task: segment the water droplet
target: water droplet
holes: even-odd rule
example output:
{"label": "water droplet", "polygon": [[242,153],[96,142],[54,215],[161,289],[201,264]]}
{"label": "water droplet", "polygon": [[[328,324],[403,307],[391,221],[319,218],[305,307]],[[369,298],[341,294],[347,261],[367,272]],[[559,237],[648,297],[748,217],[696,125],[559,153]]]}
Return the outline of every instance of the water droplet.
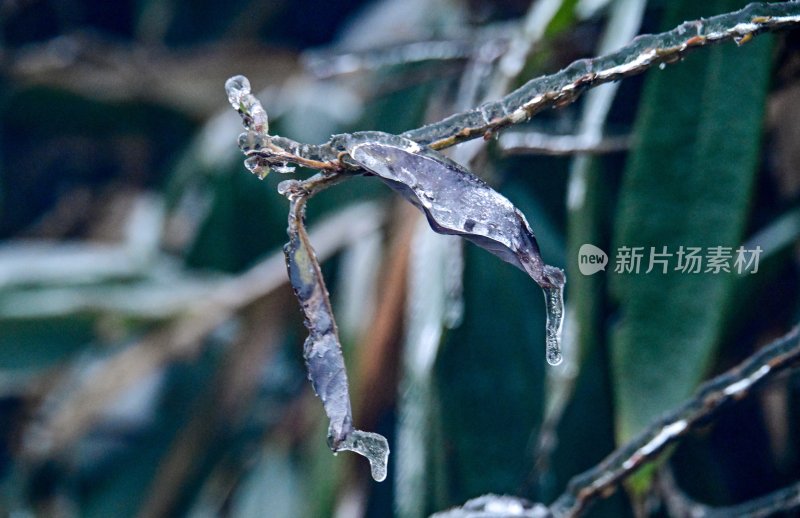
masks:
{"label": "water droplet", "polygon": [[[557,365],[561,363],[563,359],[561,352],[561,339],[564,313],[563,290],[563,283],[553,287],[543,288],[546,306],[546,358],[549,364],[553,365]],[[556,269],[553,267],[549,266],[545,266],[546,269]]]}
{"label": "water droplet", "polygon": [[260,157],[252,156],[244,160],[244,165],[251,173],[255,174],[258,178],[262,180],[269,174],[270,168],[265,165]]}
{"label": "water droplet", "polygon": [[548,349],[546,356],[547,362],[551,365],[555,366],[560,364],[563,360],[563,356],[561,352],[557,350],[553,349],[554,350]]}
{"label": "water droplet", "polygon": [[286,180],[279,183],[277,187],[278,194],[284,195],[293,190],[299,184],[299,180]]}
{"label": "water droplet", "polygon": [[273,165],[271,169],[277,173],[283,174],[287,174],[294,173],[296,168],[292,166],[285,162]]}
{"label": "water droplet", "polygon": [[285,180],[279,183],[277,187],[278,193],[285,196],[290,200],[293,200],[303,194],[302,185],[300,181],[293,179],[289,180]]}
{"label": "water droplet", "polygon": [[267,114],[259,100],[251,94],[251,86],[248,79],[240,75],[229,78],[225,83],[225,87],[229,102],[233,108],[240,112],[243,116],[245,126],[250,129],[258,133],[267,134],[269,129]]}
{"label": "water droplet", "polygon": [[234,108],[238,110],[242,101],[242,98],[251,93],[251,87],[248,79],[242,75],[237,75],[228,79],[225,84],[225,88],[229,101]]}
{"label": "water droplet", "polygon": [[666,68],[666,63],[663,63],[663,62],[659,64],[659,69],[661,70],[665,70]]}
{"label": "water droplet", "polygon": [[365,457],[369,460],[373,479],[378,482],[385,480],[387,473],[387,468],[389,453],[388,441],[381,435],[376,433],[366,432],[359,430],[353,430],[338,446],[336,451],[346,450],[355,452]]}

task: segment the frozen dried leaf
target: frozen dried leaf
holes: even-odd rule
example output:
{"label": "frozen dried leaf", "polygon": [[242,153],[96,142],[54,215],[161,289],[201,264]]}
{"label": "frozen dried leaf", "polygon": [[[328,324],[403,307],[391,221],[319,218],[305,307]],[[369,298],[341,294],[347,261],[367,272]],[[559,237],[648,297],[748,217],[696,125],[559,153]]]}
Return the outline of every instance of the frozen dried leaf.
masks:
{"label": "frozen dried leaf", "polygon": [[328,442],[333,451],[350,450],[365,456],[370,462],[373,478],[378,481],[385,479],[389,450],[387,441],[382,435],[355,430],[352,423],[352,415],[347,376],[337,330],[326,287],[313,249],[309,241],[302,221],[305,201],[303,197],[293,197],[291,201],[288,231],[290,240],[284,248],[291,286],[301,305],[309,335],[304,344],[304,355],[309,377],[315,392],[322,401],[325,411],[329,418]]}

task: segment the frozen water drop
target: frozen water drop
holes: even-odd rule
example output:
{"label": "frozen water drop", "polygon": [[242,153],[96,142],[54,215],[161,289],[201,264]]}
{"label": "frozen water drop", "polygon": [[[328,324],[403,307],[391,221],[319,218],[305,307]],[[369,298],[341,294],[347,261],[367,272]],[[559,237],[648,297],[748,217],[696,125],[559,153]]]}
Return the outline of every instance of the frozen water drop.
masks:
{"label": "frozen water drop", "polygon": [[295,188],[299,184],[299,180],[286,180],[279,183],[277,187],[278,194],[285,195]]}
{"label": "frozen water drop", "polygon": [[289,200],[293,200],[303,194],[303,191],[301,182],[297,180],[292,179],[290,180],[285,180],[279,183],[277,187],[279,194],[286,196]]}
{"label": "frozen water drop", "polygon": [[388,441],[380,434],[358,430],[353,430],[340,444],[337,448],[337,451],[346,450],[355,452],[365,457],[369,460],[373,479],[378,482],[385,480],[387,473],[387,468],[389,453]]}
{"label": "frozen water drop", "polygon": [[244,75],[237,75],[228,79],[225,84],[225,88],[229,101],[234,108],[238,110],[244,96],[250,94],[251,88],[249,81]]}
{"label": "frozen water drop", "polygon": [[553,350],[548,349],[547,354],[546,352],[546,357],[548,364],[555,366],[560,364],[563,360],[563,356],[561,352],[557,350],[553,349]]}
{"label": "frozen water drop", "polygon": [[273,165],[272,170],[278,173],[284,174],[295,173],[295,167],[289,165],[285,162]]}
{"label": "frozen water drop", "polygon": [[244,161],[245,167],[252,173],[262,180],[267,176],[270,170],[269,167],[265,167],[260,158],[261,157],[251,156]]}
{"label": "frozen water drop", "polygon": [[266,112],[258,99],[251,94],[251,86],[248,79],[244,76],[238,75],[230,78],[225,82],[225,87],[229,102],[233,108],[241,113],[246,127],[258,133],[267,134],[269,129],[268,124],[268,117]]}

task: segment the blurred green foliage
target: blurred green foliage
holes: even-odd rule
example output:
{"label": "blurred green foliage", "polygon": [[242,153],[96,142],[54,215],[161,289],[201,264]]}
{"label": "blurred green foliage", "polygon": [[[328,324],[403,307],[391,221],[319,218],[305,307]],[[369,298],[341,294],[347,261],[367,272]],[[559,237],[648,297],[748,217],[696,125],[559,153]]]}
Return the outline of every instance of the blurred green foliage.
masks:
{"label": "blurred green foliage", "polygon": [[[235,72],[258,78],[273,133],[293,138],[360,130],[404,131],[452,113],[465,63],[428,61],[317,79],[303,69],[299,54],[313,48],[325,52],[427,39],[475,39],[511,33],[509,22],[524,19],[527,2],[202,2],[170,1],[116,2],[0,2],[0,314],[0,513],[24,516],[303,516],[420,514],[434,512],[491,491],[548,503],[561,493],[570,478],[593,465],[656,417],[689,395],[701,380],[728,367],[789,326],[798,314],[797,229],[785,231],[757,275],[615,274],[613,251],[620,246],[736,246],[797,210],[798,194],[790,187],[797,170],[786,170],[776,136],[793,128],[768,117],[775,96],[796,89],[797,35],[761,36],[740,48],[730,44],[698,51],[679,63],[624,81],[609,114],[606,133],[632,134],[632,150],[593,157],[503,157],[491,140],[472,167],[527,214],[546,260],[567,270],[568,336],[578,356],[567,375],[544,364],[544,308],[540,289],[523,274],[473,245],[464,246],[463,313],[460,323],[437,326],[433,365],[421,375],[409,371],[403,348],[414,305],[408,287],[417,273],[401,257],[414,254],[410,216],[377,180],[357,177],[318,196],[309,205],[309,229],[363,200],[377,202],[388,219],[371,237],[381,244],[373,249],[319,240],[335,313],[361,315],[345,345],[358,427],[384,433],[392,446],[389,479],[380,485],[368,480],[364,459],[331,455],[325,443],[324,415],[305,378],[301,357],[304,330],[288,286],[273,286],[234,309],[212,305],[217,288],[277,256],[268,274],[282,274],[280,248],[285,240],[287,201],[276,193],[276,173],[261,183],[244,169],[235,147],[240,125],[224,100],[223,80]],[[671,462],[681,487],[696,499],[720,506],[756,497],[798,478],[797,376],[768,386],[765,397],[735,406],[675,449]],[[611,6],[584,18],[577,2],[564,0],[516,81],[557,70],[573,59],[593,54]],[[737,9],[742,1],[682,2],[648,2],[641,31],[656,31],[689,19]],[[409,454],[396,440],[410,405],[419,411],[424,463],[402,476],[425,479],[421,494],[404,494],[394,468]],[[582,103],[538,115],[530,127],[553,134],[575,132]],[[594,243],[612,256],[606,271],[587,278],[577,271],[578,249],[582,243]],[[631,516],[641,494],[619,493],[595,506],[592,516]],[[585,203],[569,212],[565,203],[576,160],[586,160]],[[85,273],[67,260],[73,247],[86,251]],[[30,242],[48,245],[35,257],[18,255]],[[453,293],[435,292],[421,306],[433,308]],[[34,280],[15,280],[19,256]],[[449,264],[435,257],[426,273],[448,271]],[[164,300],[146,297],[156,286]]]}

